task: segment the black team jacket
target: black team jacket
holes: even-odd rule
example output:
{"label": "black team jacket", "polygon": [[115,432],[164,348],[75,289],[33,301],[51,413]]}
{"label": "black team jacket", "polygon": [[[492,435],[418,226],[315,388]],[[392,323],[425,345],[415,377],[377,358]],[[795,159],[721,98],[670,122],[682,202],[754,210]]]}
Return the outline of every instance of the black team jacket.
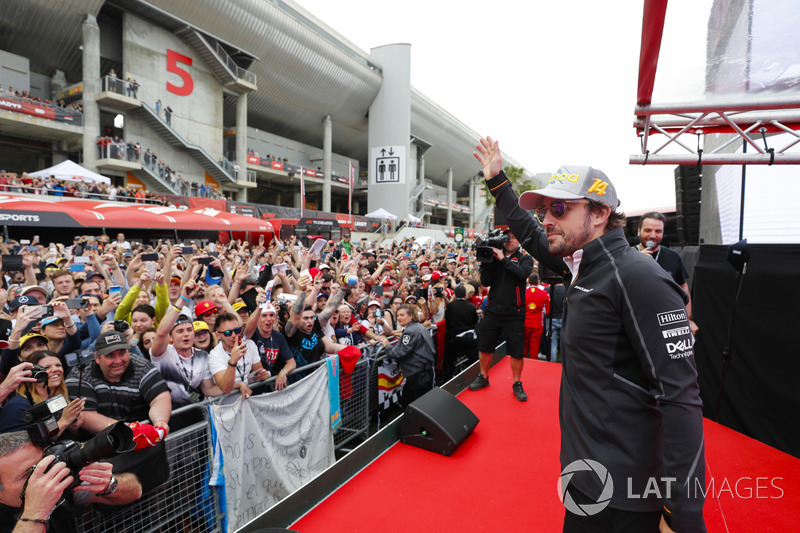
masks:
{"label": "black team jacket", "polygon": [[[694,342],[685,308],[688,296],[654,260],[629,246],[620,227],[586,244],[575,280],[562,260],[549,254],[544,230],[531,214],[518,206],[518,199],[503,172],[487,182],[507,223],[527,251],[554,271],[564,273],[567,290],[562,329],[563,366],[559,407],[562,469],[569,470],[595,462],[591,469],[578,470],[568,481],[570,487],[597,502],[610,498],[609,507],[627,511],[655,511],[663,508],[668,524],[677,532],[706,532],[703,517],[705,474],[703,422],[693,349]],[[607,470],[614,487],[611,492],[602,470]]]}

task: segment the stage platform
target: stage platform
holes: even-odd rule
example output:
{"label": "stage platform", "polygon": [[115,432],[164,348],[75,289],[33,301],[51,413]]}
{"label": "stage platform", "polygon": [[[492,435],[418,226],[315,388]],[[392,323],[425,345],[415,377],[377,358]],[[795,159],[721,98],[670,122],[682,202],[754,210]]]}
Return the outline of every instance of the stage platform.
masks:
{"label": "stage platform", "polygon": [[[450,458],[398,442],[387,444],[388,449],[341,486],[288,527],[303,533],[358,532],[430,532],[443,533],[468,531],[503,532],[560,532],[565,510],[558,497],[557,483],[560,476],[559,454],[558,399],[561,364],[527,360],[522,378],[530,400],[524,404],[513,399],[509,359],[504,357],[491,369],[491,387],[476,392],[464,391],[457,396],[481,420],[474,431]],[[709,533],[787,532],[800,530],[800,460],[706,419],[705,424],[708,494],[704,512]],[[259,520],[260,528],[269,525]]]}

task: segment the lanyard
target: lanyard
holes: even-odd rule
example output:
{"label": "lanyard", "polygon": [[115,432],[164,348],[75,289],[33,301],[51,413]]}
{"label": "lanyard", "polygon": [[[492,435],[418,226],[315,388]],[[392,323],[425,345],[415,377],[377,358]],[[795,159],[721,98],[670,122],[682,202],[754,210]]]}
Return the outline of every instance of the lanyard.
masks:
{"label": "lanyard", "polygon": [[194,358],[195,348],[191,347],[192,353],[190,357],[191,363],[190,372],[187,372],[184,361],[185,361],[185,358],[179,354],[180,367],[184,375],[188,381],[188,385],[191,386],[193,380],[194,372],[195,359]]}

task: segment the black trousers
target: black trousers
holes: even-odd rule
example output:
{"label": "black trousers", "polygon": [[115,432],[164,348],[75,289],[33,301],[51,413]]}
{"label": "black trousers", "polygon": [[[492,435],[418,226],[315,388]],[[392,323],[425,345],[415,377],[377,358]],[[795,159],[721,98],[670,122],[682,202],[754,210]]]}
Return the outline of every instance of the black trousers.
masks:
{"label": "black trousers", "polygon": [[[590,516],[578,515],[566,509],[563,527],[563,533],[658,533],[662,510],[643,512],[626,511],[605,507],[601,512]],[[592,500],[571,488],[567,489],[577,504],[596,503]]]}
{"label": "black trousers", "polygon": [[411,403],[429,391],[433,388],[433,371],[432,367],[428,367],[410,376],[406,376],[406,382],[404,386],[400,403],[403,408],[407,407]]}
{"label": "black trousers", "polygon": [[477,339],[472,335],[468,334],[461,337],[446,338],[445,349],[441,381],[437,375],[437,381],[441,383],[448,381],[455,375],[456,363],[459,358],[463,355],[467,358],[469,365],[478,360],[478,348]]}

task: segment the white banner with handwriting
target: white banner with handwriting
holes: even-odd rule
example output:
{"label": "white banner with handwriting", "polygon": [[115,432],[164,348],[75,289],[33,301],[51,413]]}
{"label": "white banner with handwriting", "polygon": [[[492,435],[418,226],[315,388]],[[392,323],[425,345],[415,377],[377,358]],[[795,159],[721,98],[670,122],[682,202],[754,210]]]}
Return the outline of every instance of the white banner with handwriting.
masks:
{"label": "white banner with handwriting", "polygon": [[327,371],[324,364],[312,374],[283,390],[239,400],[229,405],[213,405],[211,410],[223,456],[228,527],[228,531],[236,531],[335,463],[333,433],[331,429]]}

